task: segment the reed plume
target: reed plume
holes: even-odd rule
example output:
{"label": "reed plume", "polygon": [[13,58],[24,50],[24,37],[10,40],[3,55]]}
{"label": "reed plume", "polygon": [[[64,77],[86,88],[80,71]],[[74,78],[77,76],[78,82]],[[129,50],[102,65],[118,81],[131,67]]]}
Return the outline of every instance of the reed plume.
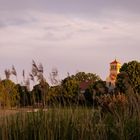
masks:
{"label": "reed plume", "polygon": [[7,81],[9,78],[10,80],[11,71],[9,69],[5,69],[5,72],[4,70]]}

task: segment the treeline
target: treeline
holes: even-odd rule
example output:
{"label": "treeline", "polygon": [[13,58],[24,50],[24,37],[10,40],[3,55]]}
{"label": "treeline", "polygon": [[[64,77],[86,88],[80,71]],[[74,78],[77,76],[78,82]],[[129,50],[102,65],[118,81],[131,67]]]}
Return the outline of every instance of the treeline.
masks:
{"label": "treeline", "polygon": [[[120,74],[118,74],[116,82],[116,87],[110,92],[109,87],[106,86],[106,82],[101,80],[101,79],[98,75],[91,73],[79,72],[74,75],[69,75],[65,79],[61,80],[57,79],[58,75],[57,69],[54,69],[50,75],[51,82],[53,86],[50,86],[44,76],[44,71],[42,63],[37,64],[34,60],[32,63],[32,69],[30,74],[26,79],[24,69],[22,74],[23,78],[23,84],[17,84],[10,80],[10,74],[14,75],[18,80],[17,73],[15,68],[13,65],[11,70],[7,69],[5,71],[6,79],[0,81],[0,102],[1,108],[10,107],[23,107],[27,106],[40,107],[62,105],[79,105],[98,106],[105,107],[105,109],[109,109],[110,103],[113,104],[119,103],[124,104],[127,100],[127,95],[133,94],[140,94],[140,63],[137,61],[133,61],[126,63],[121,67]],[[31,80],[34,84],[32,90],[29,89]]]}

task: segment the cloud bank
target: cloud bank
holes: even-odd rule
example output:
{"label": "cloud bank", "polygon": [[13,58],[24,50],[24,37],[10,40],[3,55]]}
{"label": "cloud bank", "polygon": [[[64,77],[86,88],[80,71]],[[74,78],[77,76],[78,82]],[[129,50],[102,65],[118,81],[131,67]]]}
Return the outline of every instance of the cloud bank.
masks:
{"label": "cloud bank", "polygon": [[1,76],[5,67],[9,67],[13,64],[17,65],[17,70],[21,71],[25,67],[29,72],[31,60],[34,59],[43,63],[46,68],[46,73],[49,73],[52,67],[58,67],[61,77],[65,76],[67,72],[73,73],[77,71],[83,71],[97,73],[104,79],[108,73],[108,63],[117,57],[122,63],[134,59],[140,60],[139,50],[140,51],[139,43],[140,45],[140,13],[139,6],[140,2],[136,0],[132,2],[128,0],[120,1],[115,1],[111,0],[105,1],[90,0],[86,1],[82,0],[72,1],[57,0],[47,1],[44,0],[40,1],[34,0],[26,1],[28,0],[23,1],[13,0],[12,2],[7,0],[4,1],[0,0],[0,60]]}

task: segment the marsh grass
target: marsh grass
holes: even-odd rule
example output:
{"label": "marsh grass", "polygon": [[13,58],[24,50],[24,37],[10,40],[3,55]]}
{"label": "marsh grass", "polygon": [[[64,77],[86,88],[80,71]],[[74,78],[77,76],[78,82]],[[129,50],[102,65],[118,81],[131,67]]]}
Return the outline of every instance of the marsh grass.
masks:
{"label": "marsh grass", "polygon": [[104,112],[101,108],[85,107],[87,106],[82,107],[74,106],[65,107],[60,106],[48,108],[48,110],[44,112],[41,108],[38,112],[19,112],[15,114],[9,115],[6,117],[0,118],[0,139],[3,140],[140,140],[140,104],[139,95],[131,96],[130,97],[127,104],[123,106],[115,106],[111,112]]}

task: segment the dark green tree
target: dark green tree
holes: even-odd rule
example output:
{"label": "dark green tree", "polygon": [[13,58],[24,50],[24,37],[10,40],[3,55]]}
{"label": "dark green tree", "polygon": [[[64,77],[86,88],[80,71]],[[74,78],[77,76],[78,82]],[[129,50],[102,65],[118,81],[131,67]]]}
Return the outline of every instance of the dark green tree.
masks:
{"label": "dark green tree", "polygon": [[140,62],[136,61],[130,61],[132,62],[124,63],[122,66],[120,70],[120,74],[118,74],[116,84],[117,89],[121,92],[127,93],[125,92],[129,89],[128,88],[130,89],[131,87],[135,93],[138,92],[136,93],[140,93]]}
{"label": "dark green tree", "polygon": [[72,77],[75,77],[76,80],[80,82],[84,82],[82,81],[86,82],[84,81],[90,81],[94,82],[100,80],[101,80],[99,76],[95,74],[91,73],[79,72],[77,73],[75,73],[77,74]]}
{"label": "dark green tree", "polygon": [[27,86],[22,86],[19,84],[16,85],[17,87],[20,98],[20,104],[21,108],[23,106],[30,106],[31,104],[31,92],[28,90]]}
{"label": "dark green tree", "polygon": [[32,102],[33,104],[38,103],[42,103],[43,105],[44,106],[45,106],[47,99],[47,95],[49,91],[49,84],[45,81],[40,81],[40,83],[34,86],[32,92]]}
{"label": "dark green tree", "polygon": [[100,80],[98,81],[97,81],[91,84],[88,88],[84,94],[86,101],[88,105],[97,105],[98,103],[98,98],[101,98],[99,97],[105,94],[107,94],[108,88],[107,90],[106,83],[107,82]]}

